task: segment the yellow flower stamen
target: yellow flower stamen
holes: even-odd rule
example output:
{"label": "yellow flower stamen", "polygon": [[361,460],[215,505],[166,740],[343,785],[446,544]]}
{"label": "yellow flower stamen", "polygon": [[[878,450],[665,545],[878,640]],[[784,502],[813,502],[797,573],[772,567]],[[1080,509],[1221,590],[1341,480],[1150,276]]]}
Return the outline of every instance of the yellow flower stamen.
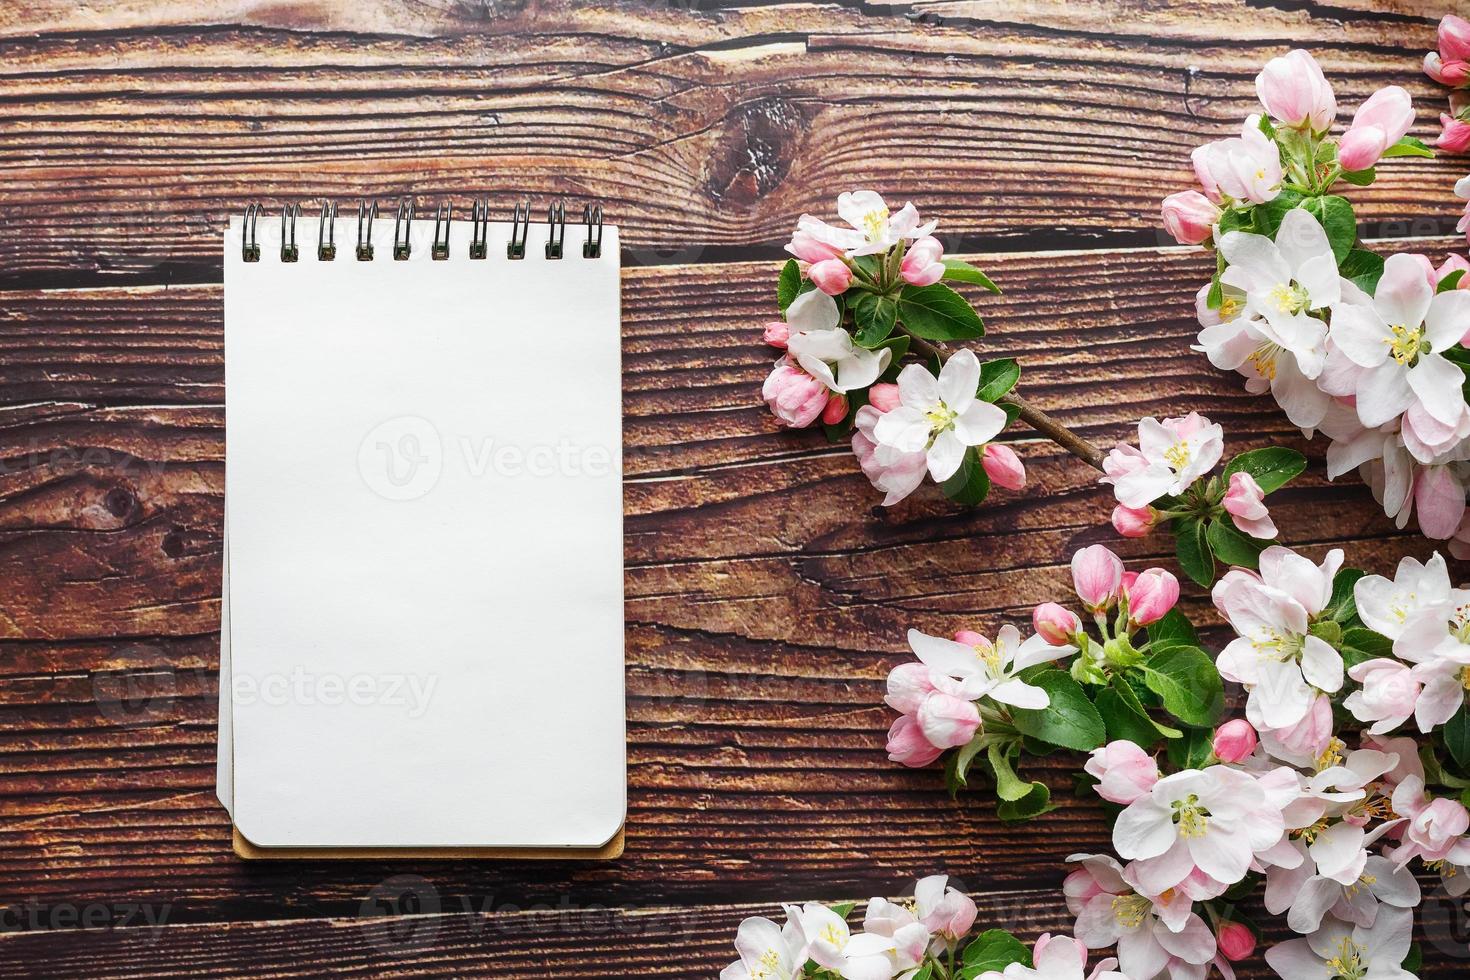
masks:
{"label": "yellow flower stamen", "polygon": [[890,213],[886,206],[865,213],[862,219],[863,228],[869,240],[876,241],[883,239],[886,225],[889,219]]}
{"label": "yellow flower stamen", "polygon": [[1116,896],[1112,901],[1111,908],[1118,923],[1128,929],[1139,928],[1152,905],[1150,900],[1139,895],[1133,894]]}
{"label": "yellow flower stamen", "polygon": [[1279,284],[1272,288],[1269,294],[1273,303],[1281,313],[1290,315],[1298,313],[1308,308],[1310,301],[1310,296],[1304,288],[1298,285]]}
{"label": "yellow flower stamen", "polygon": [[1180,837],[1187,839],[1196,839],[1204,836],[1208,829],[1210,813],[1205,807],[1201,806],[1197,795],[1191,794],[1181,801],[1174,801],[1172,805],[1174,812],[1174,822],[1178,825]]}
{"label": "yellow flower stamen", "polygon": [[1365,947],[1356,943],[1349,937],[1343,937],[1338,944],[1336,955],[1326,961],[1325,965],[1340,980],[1362,980],[1366,973],[1366,967],[1363,961],[1366,951]]}
{"label": "yellow flower stamen", "polygon": [[1404,325],[1390,325],[1390,336],[1383,341],[1388,344],[1390,356],[1401,365],[1411,366],[1416,363],[1420,355],[1430,349],[1428,343],[1424,340],[1422,325],[1411,328]]}
{"label": "yellow flower stamen", "polygon": [[1187,443],[1180,442],[1166,450],[1163,455],[1166,461],[1176,470],[1182,470],[1188,465],[1191,459],[1191,451]]}
{"label": "yellow flower stamen", "polygon": [[1247,361],[1252,365],[1260,376],[1268,380],[1274,380],[1277,374],[1276,359],[1282,348],[1273,342],[1265,341],[1247,357]]}

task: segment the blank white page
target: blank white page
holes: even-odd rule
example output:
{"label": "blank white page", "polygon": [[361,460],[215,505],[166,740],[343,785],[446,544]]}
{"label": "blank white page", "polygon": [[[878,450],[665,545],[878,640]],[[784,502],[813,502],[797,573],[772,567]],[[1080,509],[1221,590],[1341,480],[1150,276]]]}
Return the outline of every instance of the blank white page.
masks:
{"label": "blank white page", "polygon": [[225,240],[228,556],[233,814],[238,830],[256,846],[597,846],[617,833],[625,813],[618,234],[608,227],[601,258],[583,258],[581,223],[568,223],[565,259],[544,258],[545,224],[533,224],[524,260],[506,259],[510,225],[491,225],[488,258],[469,260],[469,224],[455,222],[448,261],[431,261],[432,221],[413,222],[410,259],[392,259],[393,220],[376,221],[374,261],[357,261],[351,244],[357,218],[345,214],[337,223],[338,257],[317,261],[315,219],[300,221],[300,262],[279,261],[280,219],[260,219],[260,261],[242,261],[238,217]]}

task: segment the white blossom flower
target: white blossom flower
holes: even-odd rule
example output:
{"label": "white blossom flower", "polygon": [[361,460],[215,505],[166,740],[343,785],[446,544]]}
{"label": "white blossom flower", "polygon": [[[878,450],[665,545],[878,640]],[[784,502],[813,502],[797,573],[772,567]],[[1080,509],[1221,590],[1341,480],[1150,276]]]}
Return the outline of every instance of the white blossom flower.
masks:
{"label": "white blossom flower", "polygon": [[791,329],[787,344],[788,355],[795,359],[804,371],[816,378],[834,392],[842,393],[871,386],[888,367],[892,352],[887,348],[874,351],[857,346],[848,332],[840,327],[840,314],[833,298],[817,290],[812,290],[798,296],[787,309],[786,317]]}
{"label": "white blossom flower", "polygon": [[1307,938],[1288,941],[1272,948],[1266,952],[1267,963],[1285,980],[1329,980],[1346,977],[1356,980],[1416,980],[1413,974],[1402,969],[1401,964],[1409,952],[1412,940],[1412,912],[1406,909],[1388,907],[1380,910],[1372,927],[1355,926],[1336,920],[1329,920]]}
{"label": "white blossom flower", "polygon": [[1051,645],[1037,634],[1022,643],[1016,626],[1006,625],[999,630],[994,644],[973,646],[953,640],[927,635],[913,628],[908,631],[907,638],[914,653],[930,670],[932,683],[946,693],[971,701],[984,697],[1017,707],[1034,709],[1045,708],[1049,703],[1049,697],[1043,689],[1019,679],[1015,675],[1029,667],[1051,661],[1076,651],[1076,647]]}
{"label": "white blossom flower", "polygon": [[808,945],[807,954],[821,966],[838,974],[846,980],[891,980],[895,973],[893,956],[896,946],[894,939],[871,933],[853,934],[846,921],[830,908],[819,903],[811,902],[802,907],[800,914],[800,927]]}
{"label": "white blossom flower", "polygon": [[921,225],[919,215],[913,204],[908,202],[897,214],[892,214],[881,196],[869,190],[841,193],[837,202],[838,215],[852,228],[836,227],[809,215],[801,215],[797,232],[806,234],[817,241],[844,251],[850,257],[881,253],[902,241],[919,239],[930,235],[938,224],[934,221]]}
{"label": "white blossom flower", "polygon": [[1447,425],[1457,425],[1465,410],[1463,370],[1441,354],[1459,342],[1470,327],[1470,291],[1452,290],[1437,294],[1414,256],[1400,254],[1388,258],[1371,307],[1340,303],[1332,309],[1331,341],[1353,362],[1365,369],[1355,398],[1362,424],[1371,428],[1397,418],[1418,400],[1432,417]]}
{"label": "white blossom flower", "polygon": [[1118,855],[1134,861],[1138,880],[1149,894],[1160,894],[1182,882],[1197,869],[1227,886],[1244,878],[1257,852],[1273,847],[1286,832],[1280,811],[1267,806],[1266,793],[1251,774],[1218,764],[1203,770],[1184,770],[1159,779],[1150,792],[1125,808],[1113,826],[1113,843]]}
{"label": "white blossom flower", "polygon": [[798,924],[799,909],[786,905],[787,921],[784,927],[779,927],[766,917],[748,917],[738,927],[735,945],[741,959],[721,971],[720,980],[792,980],[799,975],[806,958],[804,938]]}
{"label": "white blossom flower", "polygon": [[897,379],[901,405],[882,415],[873,430],[880,445],[887,445],[902,453],[925,451],[931,476],[937,482],[943,482],[959,470],[968,447],[984,445],[1003,430],[1008,419],[1001,408],[976,398],[982,369],[973,351],[963,350],[952,355],[944,365],[937,380],[922,364],[911,364],[904,368]]}
{"label": "white blossom flower", "polygon": [[1212,589],[1212,599],[1238,635],[1216,658],[1222,677],[1249,687],[1247,713],[1257,728],[1284,729],[1304,719],[1315,698],[1313,689],[1333,693],[1343,685],[1344,665],[1340,652],[1308,630],[1312,621],[1330,602],[1333,580],[1343,560],[1343,551],[1333,548],[1321,565],[1278,545],[1261,552],[1259,573],[1238,569],[1228,572]]}
{"label": "white blossom flower", "polygon": [[1144,418],[1138,425],[1139,447],[1124,444],[1114,448],[1104,462],[1105,475],[1098,482],[1113,484],[1117,500],[1126,507],[1141,508],[1166,495],[1181,493],[1215,466],[1223,452],[1223,428],[1194,412],[1186,416],[1161,420],[1151,417]]}
{"label": "white blossom flower", "polygon": [[1222,287],[1231,286],[1246,295],[1246,316],[1256,320],[1254,328],[1264,340],[1253,356],[1263,375],[1270,377],[1280,363],[1277,355],[1283,351],[1291,354],[1298,372],[1304,379],[1315,379],[1322,371],[1326,356],[1327,323],[1315,313],[1340,302],[1342,295],[1337,263],[1325,232],[1316,218],[1303,208],[1288,210],[1274,239],[1238,230],[1222,235],[1218,248],[1229,264],[1221,276]]}

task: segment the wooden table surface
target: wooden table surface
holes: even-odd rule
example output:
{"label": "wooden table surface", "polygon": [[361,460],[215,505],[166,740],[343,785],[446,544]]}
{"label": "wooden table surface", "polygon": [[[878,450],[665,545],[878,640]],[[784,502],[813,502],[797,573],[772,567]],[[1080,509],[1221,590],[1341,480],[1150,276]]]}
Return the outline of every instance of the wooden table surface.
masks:
{"label": "wooden table surface", "polygon": [[[1296,45],[1313,49],[1349,108],[1385,83],[1407,86],[1419,107],[1418,136],[1433,137],[1444,94],[1417,67],[1445,2],[1342,0],[1334,4],[1129,0],[785,3],[778,0],[396,0],[10,0],[0,7],[0,938],[0,976],[411,974],[565,978],[712,977],[730,958],[737,921],[786,901],[902,894],[919,875],[947,871],[978,896],[985,922],[1032,936],[1071,925],[1058,893],[1066,855],[1107,844],[1102,810],[1066,791],[1075,758],[1045,764],[1062,808],[1033,823],[1007,828],[979,796],[950,801],[935,774],[886,762],[883,676],[905,656],[904,630],[991,629],[1068,590],[1067,558],[1080,544],[1107,542],[1136,565],[1169,558],[1167,539],[1117,542],[1092,471],[1017,428],[1032,487],[960,513],[930,488],[884,512],[846,448],[778,429],[757,394],[774,356],[759,343],[759,323],[772,317],[778,248],[801,211],[829,213],[839,191],[869,186],[938,218],[949,249],[976,253],[1007,293],[982,300],[988,354],[1021,357],[1026,395],[1100,443],[1124,437],[1138,416],[1200,409],[1226,425],[1231,451],[1278,441],[1306,448],[1316,465],[1273,509],[1289,543],[1314,551],[1344,544],[1351,563],[1382,571],[1426,543],[1395,532],[1357,481],[1324,484],[1321,440],[1307,445],[1278,412],[1192,352],[1192,297],[1211,260],[1160,238],[1157,201],[1189,185],[1188,150],[1233,128],[1254,105],[1253,77],[1265,60]],[[246,201],[490,197],[505,213],[518,198],[600,199],[623,232],[629,801],[626,856],[614,863],[242,863],[230,853],[228,819],[213,795],[224,448],[220,229]],[[1448,253],[1462,159],[1391,161],[1376,185],[1353,193],[1372,237],[1440,236],[1382,246]],[[1428,950],[1425,977],[1463,976],[1465,925],[1449,909]],[[1210,616],[1200,591],[1188,590],[1189,609]]]}

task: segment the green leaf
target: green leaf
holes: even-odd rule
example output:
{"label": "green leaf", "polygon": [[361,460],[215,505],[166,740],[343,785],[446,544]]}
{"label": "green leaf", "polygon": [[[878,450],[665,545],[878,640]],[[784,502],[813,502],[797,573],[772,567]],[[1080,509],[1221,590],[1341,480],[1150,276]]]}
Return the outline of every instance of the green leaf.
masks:
{"label": "green leaf", "polygon": [[1370,167],[1363,170],[1357,171],[1348,171],[1341,174],[1342,179],[1351,184],[1358,186],[1367,186],[1372,184],[1376,178],[1376,168]]}
{"label": "green leaf", "polygon": [[1405,136],[1395,143],[1386,148],[1381,155],[1382,158],[1392,158],[1404,156],[1411,156],[1427,158],[1432,158],[1436,155],[1433,150],[1420,140],[1411,136]]}
{"label": "green leaf", "polygon": [[1150,657],[1142,666],[1147,687],[1160,697],[1166,711],[1187,726],[1213,726],[1219,719],[1224,709],[1223,683],[1213,661],[1199,648],[1176,646],[1166,648]]}
{"label": "green leaf", "polygon": [[856,906],[856,902],[845,902],[828,906],[839,918],[846,919]]}
{"label": "green leaf", "polygon": [[786,262],[779,275],[777,286],[777,298],[780,311],[784,315],[791,304],[800,294],[802,290],[803,282],[798,263],[792,258]]}
{"label": "green leaf", "polygon": [[1373,659],[1388,658],[1392,657],[1392,640],[1366,627],[1353,627],[1343,631],[1341,653],[1348,668]]}
{"label": "green leaf", "polygon": [[897,301],[892,297],[862,291],[853,302],[852,307],[857,330],[854,339],[863,348],[874,349],[889,337],[895,327],[898,309]]}
{"label": "green leaf", "polygon": [[1253,569],[1258,568],[1260,551],[1264,550],[1264,545],[1238,530],[1229,517],[1225,516],[1218,520],[1208,522],[1206,526],[1206,535],[1208,543],[1216,558],[1227,565]]}
{"label": "green leaf", "polygon": [[1385,260],[1381,255],[1368,249],[1353,248],[1341,263],[1339,272],[1342,277],[1348,279],[1371,295],[1375,292],[1385,266]]}
{"label": "green leaf", "polygon": [[1140,669],[1115,676],[1113,686],[1123,701],[1136,713],[1148,719],[1157,731],[1165,737],[1172,739],[1182,737],[1183,731],[1161,722],[1148,713],[1148,708],[1142,700],[1141,693],[1147,693],[1151,699],[1156,699],[1156,695],[1148,689]]}
{"label": "green leaf", "polygon": [[1141,708],[1136,710],[1119,691],[1109,687],[1097,693],[1095,705],[1104,721],[1108,741],[1126,740],[1145,748],[1155,744],[1164,733],[1158,730],[1153,721]]}
{"label": "green leaf", "polygon": [[991,481],[980,460],[977,447],[967,447],[960,467],[952,476],[941,484],[941,489],[949,499],[966,506],[974,506],[986,500],[991,487]]}
{"label": "green leaf", "polygon": [[1445,276],[1438,284],[1436,288],[1436,293],[1442,293],[1457,288],[1465,273],[1464,269],[1457,269]]}
{"label": "green leaf", "polygon": [[1007,401],[999,403],[999,407],[1005,412],[1007,418],[1006,425],[1008,427],[1016,421],[1020,413],[1020,408],[1017,404]]}
{"label": "green leaf", "polygon": [[1227,481],[1234,472],[1244,472],[1252,476],[1263,492],[1268,494],[1280,488],[1306,469],[1306,459],[1299,451],[1281,447],[1267,447],[1240,453],[1229,462],[1223,472],[1223,479]]}
{"label": "green leaf", "polygon": [[1053,745],[1087,752],[1103,744],[1106,737],[1106,729],[1102,718],[1079,684],[1065,670],[1049,669],[1031,678],[1030,683],[1046,691],[1050,699],[1049,705],[1042,709],[1012,708],[1013,721],[1017,731]]}
{"label": "green leaf", "polygon": [[963,260],[946,258],[942,261],[945,268],[944,279],[954,281],[976,284],[996,294],[1000,294],[1001,290],[985,273],[978,268]]}
{"label": "green leaf", "polygon": [[1273,201],[1254,207],[1255,231],[1267,237],[1274,237],[1287,212],[1300,204],[1304,198],[1299,192],[1283,188]]}
{"label": "green leaf", "polygon": [[981,367],[981,377],[976,396],[981,400],[994,403],[1014,388],[1020,377],[1020,369],[1016,359],[1006,358],[985,362]]}
{"label": "green leaf", "polygon": [[1354,593],[1355,584],[1366,574],[1363,570],[1351,568],[1341,568],[1333,579],[1332,593],[1328,603],[1321,615],[1340,624],[1346,623],[1355,619],[1357,614]]}
{"label": "green leaf", "polygon": [[1218,224],[1221,234],[1233,231],[1253,231],[1255,227],[1254,218],[1254,209],[1249,207],[1242,209],[1230,209],[1221,214]]}
{"label": "green leaf", "polygon": [[1013,822],[1027,820],[1054,809],[1050,802],[1049,790],[1043,783],[1031,783],[1032,790],[1027,796],[1017,801],[1000,801],[997,807],[997,815],[1002,821]]}
{"label": "green leaf", "polygon": [[1217,274],[1212,278],[1207,295],[1207,308],[1214,310],[1219,310],[1223,304],[1223,290],[1219,273],[1215,273]]}
{"label": "green leaf", "polygon": [[991,971],[1000,972],[1013,963],[1018,963],[1028,968],[1032,966],[1031,952],[1023,943],[1004,930],[992,929],[981,933],[963,949],[961,960],[967,971],[974,966],[976,974]]}
{"label": "green leaf", "polygon": [[1205,728],[1188,729],[1181,738],[1169,741],[1167,745],[1167,758],[1177,769],[1200,769],[1206,766],[1213,754],[1213,731]]}
{"label": "green leaf", "polygon": [[1176,645],[1198,646],[1198,638],[1194,628],[1188,619],[1178,608],[1171,610],[1163,617],[1147,627],[1149,641],[1154,649]]}
{"label": "green leaf", "polygon": [[911,334],[927,340],[939,341],[976,339],[984,335],[983,323],[967,300],[948,287],[937,283],[922,287],[906,286],[900,295],[898,315],[904,326]]}
{"label": "green leaf", "polygon": [[992,743],[987,749],[987,757],[995,778],[997,794],[1001,800],[1014,802],[1023,799],[1033,792],[1035,784],[1020,779],[1015,772],[1006,751],[997,743]]}
{"label": "green leaf", "polygon": [[927,963],[912,976],[911,980],[932,980],[933,976],[934,964],[932,961]]}
{"label": "green leaf", "polygon": [[1176,553],[1181,569],[1194,581],[1207,589],[1214,581],[1215,565],[1213,556],[1207,537],[1207,531],[1202,521],[1194,518],[1177,518],[1173,524],[1176,537]]}
{"label": "green leaf", "polygon": [[1441,732],[1450,754],[1462,770],[1470,770],[1470,709],[1463,705],[1456,714],[1448,721]]}
{"label": "green leaf", "polygon": [[1306,198],[1301,206],[1314,216],[1323,227],[1337,261],[1341,263],[1352,249],[1357,239],[1357,231],[1355,214],[1349,202],[1344,198],[1332,194]]}

